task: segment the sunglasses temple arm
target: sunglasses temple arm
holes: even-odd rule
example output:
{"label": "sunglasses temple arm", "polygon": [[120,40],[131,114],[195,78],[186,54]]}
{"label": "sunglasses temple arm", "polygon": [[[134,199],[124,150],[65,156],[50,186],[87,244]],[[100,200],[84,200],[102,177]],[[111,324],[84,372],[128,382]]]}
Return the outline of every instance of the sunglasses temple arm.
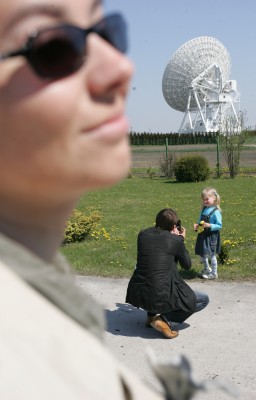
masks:
{"label": "sunglasses temple arm", "polygon": [[0,54],[0,61],[10,58],[18,56],[26,56],[27,52],[27,49],[19,49],[19,50],[11,52]]}

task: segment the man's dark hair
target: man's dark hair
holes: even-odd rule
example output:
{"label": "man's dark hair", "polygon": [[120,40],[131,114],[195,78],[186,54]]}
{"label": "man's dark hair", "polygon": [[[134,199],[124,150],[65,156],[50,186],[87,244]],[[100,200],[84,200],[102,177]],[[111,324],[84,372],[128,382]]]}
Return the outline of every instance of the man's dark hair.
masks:
{"label": "man's dark hair", "polygon": [[172,209],[170,208],[166,208],[164,209],[163,209],[157,214],[156,219],[156,227],[159,227],[164,230],[171,231],[177,223],[178,219],[176,212]]}

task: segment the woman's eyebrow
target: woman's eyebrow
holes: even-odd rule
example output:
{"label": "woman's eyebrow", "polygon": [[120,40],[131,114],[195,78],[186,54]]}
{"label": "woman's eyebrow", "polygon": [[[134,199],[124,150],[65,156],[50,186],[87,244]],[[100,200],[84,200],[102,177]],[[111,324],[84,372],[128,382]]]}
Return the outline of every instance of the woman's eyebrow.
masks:
{"label": "woman's eyebrow", "polygon": [[91,7],[91,12],[94,12],[98,7],[103,6],[103,2],[105,1],[102,0],[94,0]]}
{"label": "woman's eyebrow", "polygon": [[38,16],[43,15],[58,18],[63,18],[67,15],[66,14],[63,9],[59,8],[55,6],[40,4],[32,6],[24,7],[23,7],[17,10],[4,24],[1,28],[1,31],[5,33],[6,32],[11,29],[14,25],[32,16]]}
{"label": "woman's eyebrow", "polygon": [[[67,14],[63,8],[52,5],[38,4],[33,6],[29,5],[29,6],[22,7],[15,12],[0,28],[1,33],[5,33],[13,27],[17,23],[23,20],[32,16],[43,15],[61,19],[67,19]],[[90,13],[93,14],[95,10],[103,4],[103,0],[93,0],[90,9]]]}

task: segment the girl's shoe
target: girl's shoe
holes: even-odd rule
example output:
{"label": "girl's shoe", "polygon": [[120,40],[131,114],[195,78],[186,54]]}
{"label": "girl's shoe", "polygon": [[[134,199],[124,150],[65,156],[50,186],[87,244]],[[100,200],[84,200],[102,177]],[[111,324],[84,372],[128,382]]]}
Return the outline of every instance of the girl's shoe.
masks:
{"label": "girl's shoe", "polygon": [[215,274],[211,273],[209,274],[204,274],[201,276],[205,279],[211,280],[216,279],[218,278],[218,274]]}
{"label": "girl's shoe", "polygon": [[210,275],[212,271],[212,269],[210,268],[208,269],[204,269],[199,273],[198,274],[199,277],[203,278],[205,274],[206,275]]}

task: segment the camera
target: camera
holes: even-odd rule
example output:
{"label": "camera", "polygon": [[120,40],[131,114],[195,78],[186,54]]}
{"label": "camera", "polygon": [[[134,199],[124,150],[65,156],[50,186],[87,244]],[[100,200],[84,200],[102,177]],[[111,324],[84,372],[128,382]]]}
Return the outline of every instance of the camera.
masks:
{"label": "camera", "polygon": [[176,224],[176,227],[179,232],[182,232],[181,220],[178,220]]}

